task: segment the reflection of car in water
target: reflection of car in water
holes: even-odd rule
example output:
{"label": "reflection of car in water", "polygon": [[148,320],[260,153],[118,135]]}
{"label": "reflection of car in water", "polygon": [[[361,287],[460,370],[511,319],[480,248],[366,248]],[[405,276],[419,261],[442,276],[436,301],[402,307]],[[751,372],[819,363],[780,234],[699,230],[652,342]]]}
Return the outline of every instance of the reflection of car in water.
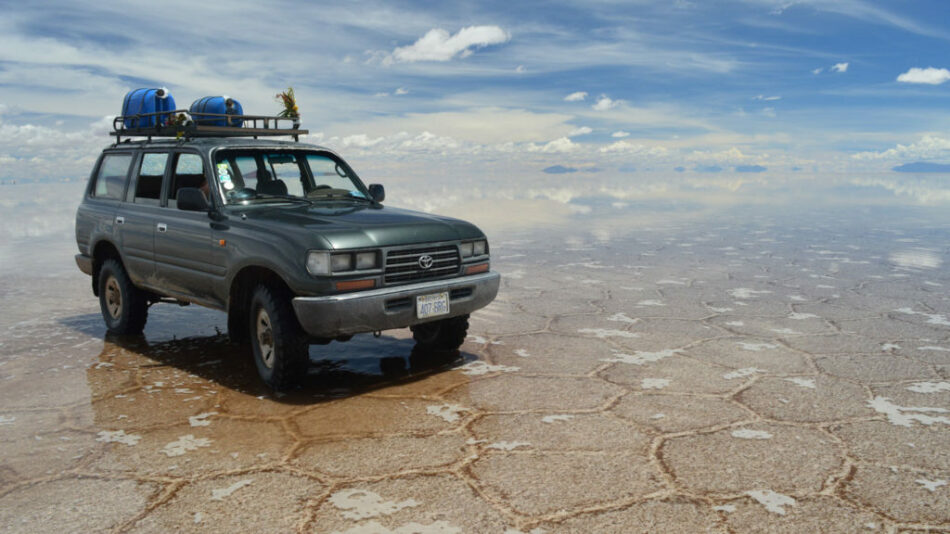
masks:
{"label": "reflection of car in water", "polygon": [[[227,312],[231,340],[250,343],[256,367],[263,381],[274,389],[288,389],[307,373],[309,344],[348,340],[355,333],[410,327],[417,345],[428,351],[455,351],[464,342],[469,314],[494,300],[501,277],[489,269],[489,250],[484,234],[470,222],[383,206],[384,190],[378,183],[367,187],[343,159],[326,148],[290,141],[257,140],[261,135],[299,135],[307,131],[278,127],[277,117],[244,118],[243,127],[205,127],[200,125],[129,128],[130,118],[118,117],[114,136],[148,136],[148,140],[118,142],[102,151],[76,216],[77,264],[89,276],[110,333],[131,334],[143,331],[149,306],[158,302],[194,303]],[[208,183],[208,197],[199,189]]]}

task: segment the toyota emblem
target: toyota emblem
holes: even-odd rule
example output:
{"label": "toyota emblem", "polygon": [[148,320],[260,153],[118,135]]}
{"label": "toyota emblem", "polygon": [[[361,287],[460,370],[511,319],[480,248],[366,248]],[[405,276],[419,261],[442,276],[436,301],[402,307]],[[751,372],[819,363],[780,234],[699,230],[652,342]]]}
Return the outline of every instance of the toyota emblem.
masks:
{"label": "toyota emblem", "polygon": [[424,270],[429,270],[432,266],[434,261],[431,255],[423,255],[419,257],[418,262],[419,266]]}

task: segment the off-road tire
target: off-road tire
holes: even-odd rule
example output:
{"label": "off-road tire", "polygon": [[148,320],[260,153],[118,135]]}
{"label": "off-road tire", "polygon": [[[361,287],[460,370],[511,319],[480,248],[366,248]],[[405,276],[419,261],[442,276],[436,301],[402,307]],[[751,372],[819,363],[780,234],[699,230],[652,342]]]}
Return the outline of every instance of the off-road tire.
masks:
{"label": "off-road tire", "polygon": [[101,311],[109,333],[120,335],[134,335],[142,333],[147,320],[148,304],[146,294],[134,286],[120,261],[114,258],[109,258],[103,262],[98,275],[98,289]]}
{"label": "off-road tire", "polygon": [[309,361],[309,346],[308,339],[299,324],[291,304],[291,296],[287,290],[270,285],[259,285],[253,292],[248,309],[248,331],[254,361],[262,381],[274,391],[286,391],[300,383],[306,377]]}
{"label": "off-road tire", "polygon": [[463,343],[467,335],[469,314],[415,325],[410,327],[418,349],[429,352],[439,352],[456,351]]}

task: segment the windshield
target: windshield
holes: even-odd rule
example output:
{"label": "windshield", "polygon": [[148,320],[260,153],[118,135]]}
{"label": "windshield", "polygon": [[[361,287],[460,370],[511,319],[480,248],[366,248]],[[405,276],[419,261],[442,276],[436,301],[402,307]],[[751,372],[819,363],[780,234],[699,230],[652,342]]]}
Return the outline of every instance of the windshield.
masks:
{"label": "windshield", "polygon": [[242,204],[276,202],[315,202],[331,200],[345,200],[368,202],[369,198],[364,185],[345,162],[328,153],[291,150],[242,149],[238,150],[221,150],[215,153],[215,174],[226,204]]}

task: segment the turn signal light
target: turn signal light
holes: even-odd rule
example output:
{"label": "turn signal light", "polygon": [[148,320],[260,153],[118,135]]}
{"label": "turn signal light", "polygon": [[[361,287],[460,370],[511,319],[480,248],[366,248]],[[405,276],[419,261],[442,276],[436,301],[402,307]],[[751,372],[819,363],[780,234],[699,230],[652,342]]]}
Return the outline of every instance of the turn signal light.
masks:
{"label": "turn signal light", "polygon": [[466,267],[464,273],[465,275],[469,275],[474,274],[486,272],[489,270],[489,263],[484,263],[482,264],[474,265]]}
{"label": "turn signal light", "polygon": [[367,279],[365,280],[357,280],[336,282],[335,286],[337,291],[346,291],[353,290],[370,289],[375,287],[375,280],[371,279]]}

